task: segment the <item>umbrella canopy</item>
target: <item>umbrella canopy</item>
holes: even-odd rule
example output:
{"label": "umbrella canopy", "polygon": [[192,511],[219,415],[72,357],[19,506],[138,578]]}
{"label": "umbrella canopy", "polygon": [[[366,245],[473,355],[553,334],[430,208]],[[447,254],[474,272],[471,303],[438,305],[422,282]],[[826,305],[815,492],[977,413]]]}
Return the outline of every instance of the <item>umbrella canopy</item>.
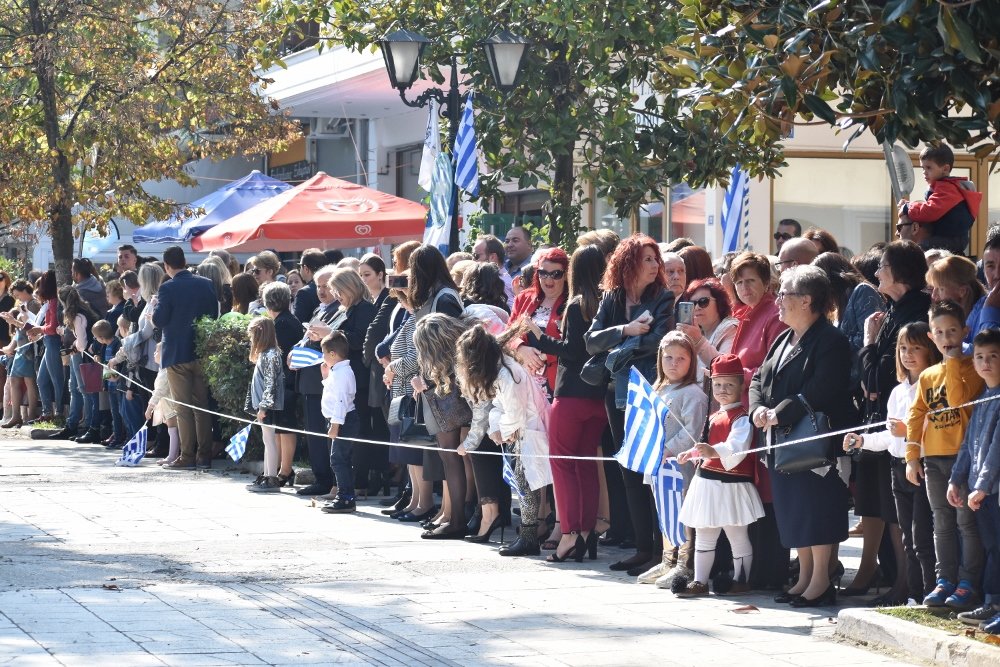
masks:
{"label": "umbrella canopy", "polygon": [[151,223],[135,229],[132,236],[134,242],[175,243],[187,241],[220,223],[258,204],[292,188],[289,184],[263,174],[257,170],[253,170],[250,174],[188,204],[185,208],[204,210],[204,214],[186,217],[176,214],[165,220]]}
{"label": "umbrella canopy", "polygon": [[312,178],[218,225],[192,240],[192,249],[201,252],[217,249],[225,249],[241,252],[255,252],[266,249],[281,251],[299,251],[309,247],[331,248],[351,248],[395,243],[422,238],[428,210],[421,204],[329,176],[322,171]]}

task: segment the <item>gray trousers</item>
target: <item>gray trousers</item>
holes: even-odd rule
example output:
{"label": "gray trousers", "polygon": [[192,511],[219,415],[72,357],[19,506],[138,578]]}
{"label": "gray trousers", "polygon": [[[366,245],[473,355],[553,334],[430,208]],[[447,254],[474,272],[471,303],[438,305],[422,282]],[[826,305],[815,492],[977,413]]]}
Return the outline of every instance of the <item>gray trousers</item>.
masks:
{"label": "gray trousers", "polygon": [[[964,580],[976,587],[981,580],[984,566],[984,553],[974,513],[965,506],[956,509],[948,503],[946,498],[948,483],[956,456],[929,456],[924,458],[927,495],[933,514],[935,552],[937,577],[956,584]],[[961,550],[958,546],[961,539]]]}

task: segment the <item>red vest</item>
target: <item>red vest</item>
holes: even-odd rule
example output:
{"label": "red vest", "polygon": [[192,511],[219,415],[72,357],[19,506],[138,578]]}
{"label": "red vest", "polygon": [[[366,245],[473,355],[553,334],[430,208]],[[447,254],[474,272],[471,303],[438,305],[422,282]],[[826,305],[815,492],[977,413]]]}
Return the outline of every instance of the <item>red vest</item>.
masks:
{"label": "red vest", "polygon": [[[745,407],[741,405],[727,410],[720,410],[711,416],[708,435],[709,444],[718,444],[724,442],[730,433],[733,423],[741,417],[748,417],[748,413]],[[719,457],[701,461],[701,468],[706,471],[711,471],[712,476],[719,475],[736,478],[743,478],[747,481],[753,481],[757,460],[756,454],[749,454],[734,468],[727,471]],[[749,448],[753,448],[754,437]]]}

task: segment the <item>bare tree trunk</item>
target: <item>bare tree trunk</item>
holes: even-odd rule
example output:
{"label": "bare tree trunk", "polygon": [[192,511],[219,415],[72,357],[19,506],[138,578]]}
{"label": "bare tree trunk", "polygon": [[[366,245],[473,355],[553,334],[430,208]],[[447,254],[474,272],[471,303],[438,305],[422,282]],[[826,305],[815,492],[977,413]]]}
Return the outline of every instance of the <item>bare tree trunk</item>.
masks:
{"label": "bare tree trunk", "polygon": [[48,39],[49,28],[44,19],[37,0],[28,0],[33,32],[36,40],[34,51],[35,73],[38,83],[38,95],[43,107],[43,125],[49,150],[53,179],[56,186],[56,195],[49,205],[50,234],[58,284],[71,284],[71,265],[73,254],[72,209],[74,194],[69,160],[60,146],[60,122],[58,110],[55,75],[50,58]]}

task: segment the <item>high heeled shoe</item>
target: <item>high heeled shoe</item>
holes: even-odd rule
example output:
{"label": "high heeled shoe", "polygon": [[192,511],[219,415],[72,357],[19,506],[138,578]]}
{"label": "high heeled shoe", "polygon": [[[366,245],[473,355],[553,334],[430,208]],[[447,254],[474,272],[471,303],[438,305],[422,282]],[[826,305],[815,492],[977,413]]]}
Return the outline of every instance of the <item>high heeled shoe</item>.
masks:
{"label": "high heeled shoe", "polygon": [[845,588],[840,589],[840,595],[843,597],[858,597],[867,595],[874,584],[876,596],[881,592],[882,583],[881,570],[877,566],[871,577],[865,586],[854,586],[853,584]]}
{"label": "high heeled shoe", "polygon": [[832,584],[822,594],[815,598],[810,599],[800,595],[797,598],[790,601],[790,605],[797,608],[830,606],[836,604],[837,590]]}
{"label": "high heeled shoe", "polygon": [[407,512],[400,516],[399,516],[397,520],[404,523],[408,523],[412,522],[419,523],[430,519],[436,515],[438,509],[434,507],[422,514],[413,514],[413,512]]}
{"label": "high heeled shoe", "polygon": [[465,526],[461,526],[460,528],[452,530],[444,530],[441,532],[434,532],[433,530],[429,530],[421,534],[421,539],[436,540],[453,540],[464,539],[466,536]]}
{"label": "high heeled shoe", "polygon": [[285,476],[278,474],[276,478],[278,483],[279,487],[294,487],[296,475],[294,468],[289,475]]}
{"label": "high heeled shoe", "polygon": [[586,543],[584,539],[581,535],[577,534],[574,545],[564,554],[561,557],[558,552],[558,548],[551,554],[547,557],[546,561],[556,563],[565,562],[571,558],[578,563],[582,563],[585,553],[586,547]]}
{"label": "high heeled shoe", "polygon": [[596,530],[590,532],[585,540],[585,544],[587,548],[587,555],[590,560],[597,560],[598,535]]}
{"label": "high heeled shoe", "polygon": [[785,591],[773,597],[774,602],[782,604],[786,604],[791,603],[802,596],[800,594],[792,593],[788,591]]}
{"label": "high heeled shoe", "polygon": [[475,543],[488,543],[490,540],[493,533],[499,528],[501,532],[500,537],[500,541],[503,542],[504,530],[503,520],[499,516],[494,519],[485,533],[470,535],[464,538],[466,542]]}

